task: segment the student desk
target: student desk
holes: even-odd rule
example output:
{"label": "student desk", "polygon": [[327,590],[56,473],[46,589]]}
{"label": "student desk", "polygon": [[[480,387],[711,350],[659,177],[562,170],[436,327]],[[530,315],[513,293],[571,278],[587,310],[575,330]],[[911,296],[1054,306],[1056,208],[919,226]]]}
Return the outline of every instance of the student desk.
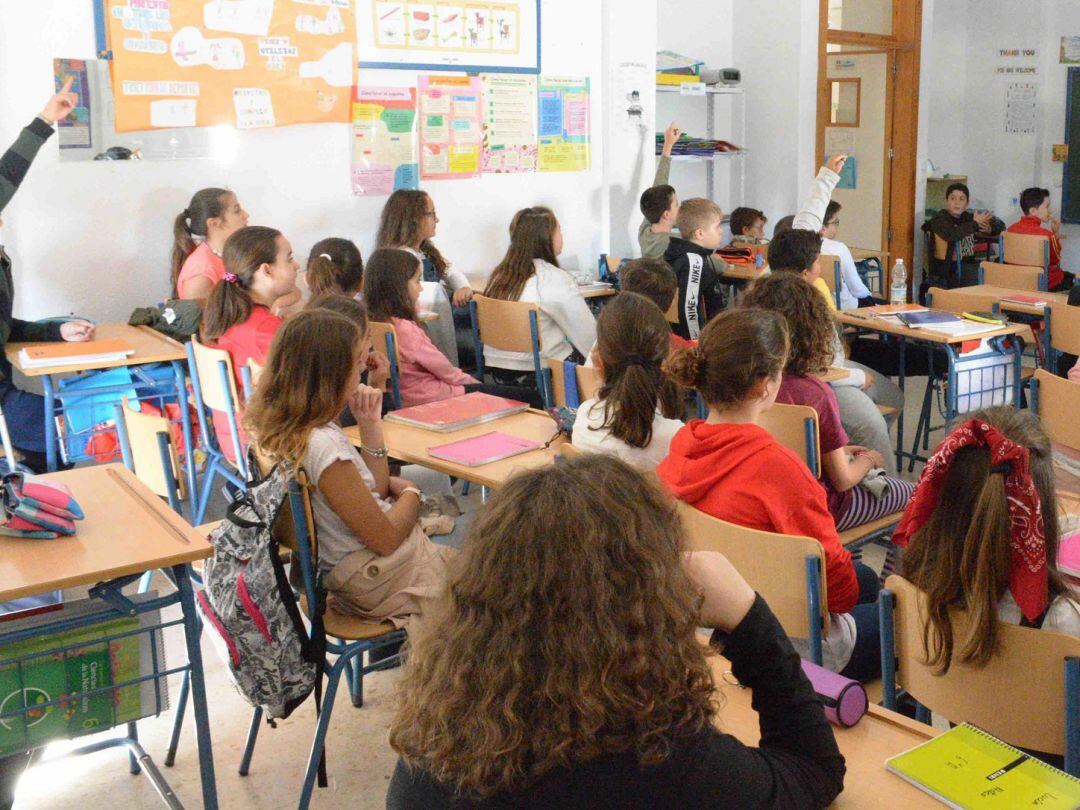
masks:
{"label": "student desk", "polygon": [[736,264],[727,263],[725,266],[725,271],[719,275],[720,281],[734,284],[740,287],[752,281],[769,273],[769,267],[766,265],[760,268],[752,265]]}
{"label": "student desk", "polygon": [[[94,340],[122,339],[127,341],[134,350],[133,354],[120,361],[29,369],[23,368],[18,354],[22,348],[42,344],[10,343],[6,345],[6,356],[13,366],[26,376],[41,378],[44,392],[46,455],[49,471],[55,471],[57,464],[57,445],[58,441],[55,418],[62,408],[62,395],[57,395],[56,376],[125,366],[130,367],[135,377],[131,384],[79,389],[77,396],[120,392],[160,386],[161,382],[139,375],[139,366],[168,362],[173,368],[178,403],[186,404],[185,351],[181,344],[147,326],[134,326],[118,323],[106,323],[95,326]],[[185,456],[187,462],[188,490],[194,507],[197,490],[196,486],[190,416],[187,407],[180,407]]]}
{"label": "student desk", "polygon": [[827,371],[822,374],[816,375],[826,383],[830,383],[845,379],[851,375],[850,369],[837,366],[830,366]]}
{"label": "student desk", "polygon": [[[946,403],[945,425],[949,427],[958,411],[961,397],[992,393],[992,389],[981,387],[977,390],[969,389],[969,394],[959,394],[958,378],[964,374],[970,384],[975,373],[988,367],[985,361],[997,357],[1002,361],[991,366],[1012,365],[1013,403],[1020,403],[1020,374],[1021,352],[1018,340],[1013,342],[1013,346],[1007,346],[1000,338],[1030,334],[1030,327],[1025,324],[1013,324],[988,330],[977,335],[951,336],[906,327],[897,320],[874,317],[869,308],[836,312],[838,322],[862,331],[872,332],[897,338],[899,347],[899,364],[898,385],[903,393],[905,387],[906,346],[909,341],[927,347],[929,353],[938,346],[952,347],[948,352],[948,382],[945,399]],[[903,450],[904,412],[902,408],[897,417],[896,457],[898,469],[906,456],[913,461],[926,459],[917,454],[920,432],[916,430],[916,437],[910,453]],[[960,345],[966,342],[989,339],[989,350],[960,357]],[[925,418],[929,419],[931,389],[928,385],[924,406]],[[923,443],[928,443],[929,424]]]}
{"label": "student desk", "polygon": [[1068,294],[1014,289],[989,285],[976,285],[969,287],[961,288],[965,294],[984,295],[990,300],[998,302],[1002,310],[1041,317],[1045,315],[1045,308],[1019,303],[1002,301],[1002,298],[1020,295],[1038,298],[1066,305],[1068,301]]}
{"label": "student desk", "polygon": [[[618,294],[619,291],[613,288],[583,290],[582,295],[586,300],[607,298]],[[486,286],[489,279],[485,276],[471,275],[467,277],[471,287],[474,291],[481,293]]]}
{"label": "student desk", "polygon": [[[557,454],[558,447],[567,441],[564,437],[557,438],[549,448],[535,450],[492,463],[470,467],[432,457],[426,452],[429,447],[444,445],[493,431],[497,431],[543,443],[555,436],[557,428],[553,419],[541,410],[530,410],[454,431],[441,433],[383,420],[383,432],[386,446],[391,457],[410,464],[415,464],[490,488],[497,488],[516,472],[544,467],[552,463]],[[360,447],[359,429],[351,426],[344,431],[355,446]]]}
{"label": "student desk", "polygon": [[[176,592],[138,605],[139,612],[181,604],[188,657],[190,671],[204,808],[217,808],[217,801],[205,686],[199,641],[200,631],[187,564],[210,557],[213,551],[205,536],[190,526],[121,464],[109,464],[49,474],[44,478],[68,485],[86,515],[84,520],[76,522],[77,534],[50,540],[33,540],[0,536],[0,602],[65,588],[92,586],[90,596],[101,599],[122,614],[133,615],[135,607],[119,590],[138,579],[144,572],[163,568],[176,585]],[[135,738],[116,738],[87,745],[84,753],[106,747],[125,746],[136,755],[163,796],[172,798],[170,806],[178,806],[174,796]],[[70,629],[79,619],[48,621],[48,614],[42,615],[42,624],[28,633],[4,633],[0,623],[0,647],[21,637],[41,635],[42,631]]]}
{"label": "student desk", "polygon": [[[937,736],[941,732],[872,703],[867,714],[852,728],[832,727],[838,745],[846,761],[847,771],[844,781],[844,790],[832,806],[839,808],[901,807],[906,808],[938,808],[942,805],[918,788],[886,770],[885,760]],[[752,691],[728,684],[722,675],[731,669],[729,662],[721,656],[711,656],[709,660],[714,679],[723,693],[724,702],[716,717],[716,724],[723,732],[731,734],[747,745],[758,745],[760,741],[759,720],[751,705]]]}

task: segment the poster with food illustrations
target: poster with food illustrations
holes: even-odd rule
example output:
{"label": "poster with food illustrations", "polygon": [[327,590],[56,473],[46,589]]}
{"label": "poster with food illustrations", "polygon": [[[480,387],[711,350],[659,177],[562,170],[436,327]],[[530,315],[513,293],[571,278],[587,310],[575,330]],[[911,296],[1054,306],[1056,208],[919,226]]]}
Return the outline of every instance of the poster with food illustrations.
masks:
{"label": "poster with food illustrations", "polygon": [[228,125],[246,129],[304,123],[349,122],[355,75],[355,17],[352,0],[104,0],[118,133],[172,127]]}
{"label": "poster with food illustrations", "polygon": [[590,168],[591,123],[590,108],[590,82],[588,78],[541,77],[539,81],[539,132],[538,161],[539,171],[546,172],[585,171]]}
{"label": "poster with food illustrations", "polygon": [[357,196],[388,195],[397,190],[418,188],[418,170],[415,129],[417,105],[415,88],[395,87],[360,87],[355,88],[353,108],[352,159],[352,190]]}
{"label": "poster with food illustrations", "polygon": [[419,80],[420,177],[425,180],[473,178],[480,173],[480,158],[482,146],[481,113],[481,90],[479,78],[474,76],[420,75]]}
{"label": "poster with food illustrations", "polygon": [[357,0],[357,42],[360,67],[426,70],[449,69],[480,72],[540,73],[540,0]]}
{"label": "poster with food illustrations", "polygon": [[537,77],[497,73],[480,75],[482,94],[481,102],[483,133],[482,171],[486,173],[514,173],[535,171],[537,162]]}

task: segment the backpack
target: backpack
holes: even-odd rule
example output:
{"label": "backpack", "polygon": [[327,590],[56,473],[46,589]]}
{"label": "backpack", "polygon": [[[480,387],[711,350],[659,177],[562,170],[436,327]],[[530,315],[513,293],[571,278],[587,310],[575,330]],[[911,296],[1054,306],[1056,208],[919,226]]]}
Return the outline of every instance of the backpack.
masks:
{"label": "backpack", "polygon": [[[325,654],[325,636],[319,633],[313,641],[305,629],[296,598],[285,573],[271,530],[288,494],[288,484],[293,472],[279,463],[260,481],[250,483],[248,489],[229,507],[226,518],[209,536],[215,552],[206,562],[204,577],[205,588],[196,595],[207,625],[214,629],[211,636],[227,663],[237,689],[249,703],[262,709],[268,720],[288,717],[321,682],[321,667]],[[260,469],[251,456],[249,470]]]}

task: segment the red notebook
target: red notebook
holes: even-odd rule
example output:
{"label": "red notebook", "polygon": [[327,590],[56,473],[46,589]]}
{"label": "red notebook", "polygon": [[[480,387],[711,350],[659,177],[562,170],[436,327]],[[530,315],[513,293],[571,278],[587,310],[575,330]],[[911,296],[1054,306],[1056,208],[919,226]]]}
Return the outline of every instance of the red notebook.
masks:
{"label": "red notebook", "polygon": [[495,462],[543,447],[539,442],[510,435],[496,431],[492,431],[478,436],[444,445],[428,448],[428,454],[433,457],[442,459],[466,466],[473,467]]}
{"label": "red notebook", "polygon": [[1001,302],[1007,302],[1025,304],[1037,307],[1045,307],[1051,302],[1046,299],[1039,298],[1032,296],[1017,294],[1011,294],[1001,298]]}
{"label": "red notebook", "polygon": [[529,406],[524,402],[494,396],[478,392],[393,411],[386,415],[385,420],[439,432],[447,432],[494,420],[527,410]]}

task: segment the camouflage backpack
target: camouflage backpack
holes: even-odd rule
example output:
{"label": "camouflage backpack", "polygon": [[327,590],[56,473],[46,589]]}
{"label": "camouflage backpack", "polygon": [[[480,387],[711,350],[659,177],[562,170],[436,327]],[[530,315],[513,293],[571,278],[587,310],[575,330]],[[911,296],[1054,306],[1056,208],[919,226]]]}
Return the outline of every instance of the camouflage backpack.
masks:
{"label": "camouflage backpack", "polygon": [[[198,593],[198,601],[216,646],[222,651],[238,690],[253,705],[262,709],[268,720],[287,717],[316,687],[324,655],[323,644],[310,640],[270,530],[286,500],[291,472],[278,463],[262,481],[250,483],[247,491],[230,506],[226,518],[210,535],[215,554],[207,560],[204,577],[205,589]],[[259,469],[252,457],[250,469]]]}

